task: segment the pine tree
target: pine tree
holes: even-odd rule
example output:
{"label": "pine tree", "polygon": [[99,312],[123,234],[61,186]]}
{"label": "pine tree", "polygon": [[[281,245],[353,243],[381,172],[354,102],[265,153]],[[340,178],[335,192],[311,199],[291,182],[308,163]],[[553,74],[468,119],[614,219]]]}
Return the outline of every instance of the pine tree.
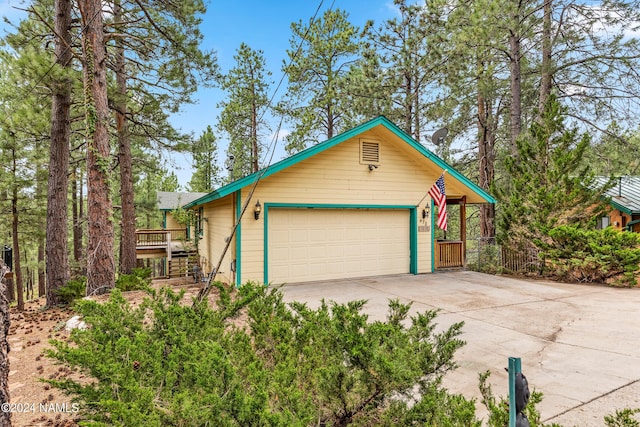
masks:
{"label": "pine tree", "polygon": [[51,124],[51,143],[50,147],[47,214],[46,267],[47,274],[46,287],[47,306],[59,305],[60,301],[56,291],[67,284],[70,276],[68,256],[67,231],[68,233],[67,196],[69,161],[71,98],[72,87],[68,73],[71,66],[73,56],[71,26],[71,14],[72,6],[70,0],[55,0],[55,53],[56,63],[67,73],[61,73],[60,78],[53,87],[53,94]]}
{"label": "pine tree", "polygon": [[78,4],[81,14],[83,29],[82,34],[85,101],[85,119],[87,127],[87,175],[88,191],[87,195],[88,209],[87,281],[87,295],[103,294],[115,286],[115,270],[113,208],[110,192],[110,174],[109,115],[107,91],[106,58],[101,4],[100,0],[80,0]]}
{"label": "pine tree", "polygon": [[217,165],[217,149],[216,138],[210,125],[207,128],[198,139],[193,146],[192,153],[194,160],[194,172],[188,184],[189,191],[196,192],[211,192],[220,182],[220,169]]}
{"label": "pine tree", "polygon": [[[440,19],[421,4],[407,4],[407,0],[394,0],[394,5],[399,11],[399,16],[386,21],[377,29],[370,22],[366,27],[367,43],[379,56],[381,68],[377,78],[381,80],[379,89],[371,94],[374,98],[388,96],[392,104],[386,115],[419,142],[427,124],[427,107],[437,92],[435,75],[437,68],[442,66],[438,49],[433,48],[439,41]],[[351,91],[357,90],[349,85]],[[367,60],[364,64],[371,63]]]}
{"label": "pine tree", "polygon": [[259,169],[259,157],[261,153],[260,140],[269,129],[266,123],[266,115],[269,111],[269,103],[268,92],[270,83],[268,79],[271,73],[267,70],[265,61],[262,51],[254,51],[247,45],[242,43],[234,57],[236,64],[221,80],[221,88],[228,92],[228,99],[218,104],[222,109],[219,120],[218,127],[229,136],[228,157],[232,159],[229,171],[229,180],[234,180],[255,172]]}
{"label": "pine tree", "polygon": [[[197,28],[206,9],[202,0],[192,0],[186,3],[158,3],[154,0],[134,1],[118,0],[111,3],[113,15],[107,17],[105,30],[110,41],[106,46],[112,58],[110,68],[114,71],[116,84],[114,102],[118,143],[118,161],[120,168],[120,195],[122,210],[120,249],[120,271],[129,274],[136,263],[135,232],[135,213],[133,187],[133,161],[131,144],[133,137],[143,135],[148,138],[138,138],[137,141],[157,141],[169,147],[179,148],[186,140],[185,136],[180,136],[168,123],[162,110],[176,111],[181,104],[190,102],[190,96],[197,88],[197,78],[201,76],[204,86],[216,75],[217,69],[214,55],[204,52],[198,46],[203,36]],[[158,122],[151,126],[146,123],[150,117]]]}
{"label": "pine tree", "polygon": [[506,175],[509,179],[503,181],[497,191],[499,203],[499,240],[508,246],[520,248],[529,247],[544,239],[551,228],[563,225],[585,225],[593,221],[602,205],[600,197],[605,189],[595,186],[594,176],[589,167],[584,162],[585,151],[590,146],[590,136],[586,134],[579,135],[577,128],[567,129],[563,123],[565,110],[561,107],[555,97],[551,96],[541,120],[531,124],[529,131],[517,139],[517,156],[508,158],[506,162]]}
{"label": "pine tree", "polygon": [[[55,78],[42,78],[42,69],[50,65],[49,58],[40,43],[28,37],[29,32],[42,30],[43,26],[32,21],[18,27],[22,33],[8,35],[4,41],[4,47],[0,53],[0,86],[5,112],[0,120],[0,155],[5,161],[0,181],[1,209],[6,218],[10,219],[10,238],[2,236],[13,248],[14,274],[17,291],[18,309],[23,310],[25,299],[24,286],[31,283],[30,269],[34,267],[44,273],[44,266],[38,263],[37,257],[42,256],[46,202],[44,198],[46,185],[46,159],[42,154],[48,151],[47,143],[51,124],[50,108],[51,92],[45,89]],[[37,87],[30,82],[39,77],[43,84]],[[50,73],[56,75],[57,68]]]}
{"label": "pine tree", "polygon": [[318,142],[323,139],[329,139],[344,129],[343,120],[344,112],[349,108],[348,101],[347,76],[351,65],[357,61],[361,42],[357,38],[358,29],[349,22],[347,13],[339,9],[326,11],[321,18],[306,25],[300,21],[291,25],[293,35],[290,41],[291,49],[286,51],[290,62],[283,67],[283,71],[288,75],[289,84],[287,96],[288,100],[279,104],[279,110],[290,118],[296,128],[287,138],[287,151],[291,153],[303,149],[312,141]]}

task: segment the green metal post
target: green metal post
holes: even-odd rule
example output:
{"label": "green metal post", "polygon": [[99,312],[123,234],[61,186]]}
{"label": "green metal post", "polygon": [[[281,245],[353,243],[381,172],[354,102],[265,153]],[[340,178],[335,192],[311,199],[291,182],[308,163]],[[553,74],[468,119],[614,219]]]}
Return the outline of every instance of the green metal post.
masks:
{"label": "green metal post", "polygon": [[509,427],[516,427],[516,407],[515,384],[515,380],[516,374],[521,372],[521,358],[509,357],[508,362],[508,370],[509,392]]}

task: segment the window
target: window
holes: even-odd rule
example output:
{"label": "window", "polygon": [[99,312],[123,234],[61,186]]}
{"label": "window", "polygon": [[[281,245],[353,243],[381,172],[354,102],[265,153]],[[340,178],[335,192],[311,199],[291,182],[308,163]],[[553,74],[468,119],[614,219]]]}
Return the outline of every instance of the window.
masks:
{"label": "window", "polygon": [[610,224],[610,218],[607,216],[605,216],[597,219],[597,223],[596,228],[599,229],[603,229],[609,226]]}
{"label": "window", "polygon": [[202,237],[203,235],[203,222],[204,208],[199,206],[196,219],[196,236],[198,237]]}

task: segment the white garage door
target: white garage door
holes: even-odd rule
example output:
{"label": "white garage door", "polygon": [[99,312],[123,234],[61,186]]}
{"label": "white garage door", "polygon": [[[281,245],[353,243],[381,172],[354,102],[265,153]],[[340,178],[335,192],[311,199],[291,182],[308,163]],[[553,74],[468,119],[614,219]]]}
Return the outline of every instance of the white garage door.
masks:
{"label": "white garage door", "polygon": [[272,208],[269,213],[268,228],[268,271],[269,281],[274,283],[299,282],[390,274],[408,273],[410,269],[410,219],[408,210],[330,209],[280,209]]}

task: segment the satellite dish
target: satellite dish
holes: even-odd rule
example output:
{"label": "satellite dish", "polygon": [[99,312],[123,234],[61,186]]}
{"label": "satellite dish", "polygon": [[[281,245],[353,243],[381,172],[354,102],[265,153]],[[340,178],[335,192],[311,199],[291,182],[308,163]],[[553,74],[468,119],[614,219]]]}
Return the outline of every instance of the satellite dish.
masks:
{"label": "satellite dish", "polygon": [[432,141],[434,145],[438,146],[443,143],[444,140],[448,133],[448,129],[446,127],[438,130],[432,135]]}

